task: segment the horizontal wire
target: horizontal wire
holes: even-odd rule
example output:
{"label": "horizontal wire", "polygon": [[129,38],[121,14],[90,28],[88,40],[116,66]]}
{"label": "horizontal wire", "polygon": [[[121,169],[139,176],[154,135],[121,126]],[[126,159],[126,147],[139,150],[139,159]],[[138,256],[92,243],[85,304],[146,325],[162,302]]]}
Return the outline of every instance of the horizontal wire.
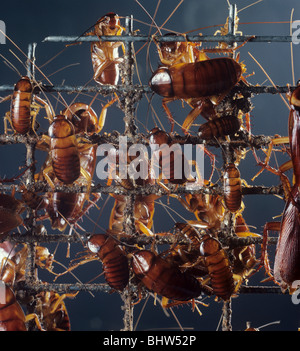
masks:
{"label": "horizontal wire", "polygon": [[292,36],[286,35],[281,36],[279,35],[270,35],[266,36],[252,35],[231,35],[229,34],[224,36],[220,35],[179,35],[161,36],[157,35],[150,37],[146,35],[142,35],[100,36],[80,36],[82,37],[74,36],[48,36],[44,38],[42,42],[66,42],[70,43],[81,42],[93,42],[101,40],[103,41],[120,42],[147,42],[153,40],[160,42],[175,42],[173,41],[182,42],[222,42],[226,43],[241,42],[247,42],[275,43],[288,43],[292,42]]}
{"label": "horizontal wire", "polygon": [[[57,92],[61,92],[76,93],[80,92],[85,93],[99,93],[103,95],[107,95],[115,93],[125,93],[129,91],[134,92],[137,94],[152,93],[150,86],[146,85],[129,85],[125,86],[119,85],[114,86],[110,85],[88,86],[79,86],[57,85],[44,85],[40,86],[41,90],[48,93]],[[289,93],[287,92],[292,91],[297,87],[293,86],[258,86],[249,84],[248,86],[237,86],[232,89],[232,92],[242,93],[246,93],[246,92],[258,95],[259,94],[276,94]],[[13,91],[14,87],[13,85],[0,85],[0,92],[9,92]]]}
{"label": "horizontal wire", "polygon": [[[112,291],[112,288],[108,284],[104,283],[103,284],[95,283],[94,284],[88,283],[50,283],[49,282],[45,283],[38,281],[29,282],[23,281],[16,284],[17,290],[25,290],[31,292],[38,293],[44,291],[54,291],[60,294],[66,293],[87,292],[103,292],[108,293]],[[281,288],[277,286],[242,286],[237,294],[283,294]]]}

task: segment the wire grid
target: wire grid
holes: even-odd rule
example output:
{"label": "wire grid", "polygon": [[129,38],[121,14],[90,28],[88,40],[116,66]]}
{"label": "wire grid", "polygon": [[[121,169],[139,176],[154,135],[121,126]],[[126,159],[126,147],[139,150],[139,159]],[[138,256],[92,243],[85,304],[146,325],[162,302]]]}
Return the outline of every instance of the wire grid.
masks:
{"label": "wire grid", "polygon": [[[133,31],[133,16],[125,18],[125,35],[114,37],[101,37],[102,40],[117,41],[124,41],[125,48],[124,61],[124,84],[116,86],[91,87],[87,86],[55,86],[43,85],[43,91],[48,92],[99,92],[104,95],[111,94],[115,92],[123,96],[124,102],[122,108],[124,115],[124,121],[125,129],[123,135],[127,136],[129,143],[145,143],[144,136],[137,133],[135,122],[135,104],[146,93],[150,92],[149,86],[143,85],[133,85],[134,64],[133,53],[133,42],[138,41],[149,41],[148,37],[141,35],[137,36]],[[75,236],[60,234],[37,234],[36,229],[36,224],[34,220],[29,224],[27,233],[20,235],[16,233],[9,236],[12,241],[27,243],[29,247],[29,252],[26,265],[25,281],[18,284],[17,289],[26,290],[33,295],[45,289],[45,285],[38,280],[35,271],[35,247],[37,243],[62,242],[73,243],[88,239],[89,233]],[[156,185],[141,189],[127,190],[118,185],[106,186],[96,184],[91,187],[91,192],[124,194],[128,199],[125,213],[126,233],[134,238],[134,242],[140,245],[149,244],[152,238],[142,236],[138,237],[132,235],[135,233],[134,214],[134,200],[136,195],[141,193],[145,195],[153,193],[163,196],[168,195],[167,191]],[[37,141],[34,136],[8,135],[0,135],[0,144],[25,144],[27,152],[26,157],[26,164],[29,168],[24,177],[27,186],[30,190],[47,192],[51,190],[47,185],[34,181],[34,170],[32,166],[35,159],[35,146]],[[235,32],[236,5],[231,5],[229,9],[229,34],[224,36],[156,37],[157,41],[182,41],[225,42],[231,45],[247,40],[251,36],[237,36]],[[111,290],[108,285],[98,284],[81,284],[47,283],[47,290],[52,290],[61,293],[71,293],[79,291],[102,292],[107,292]],[[124,330],[133,330],[133,311],[132,300],[136,295],[135,287],[130,283],[121,295],[124,305]],[[270,143],[272,137],[264,136],[255,136],[250,140],[241,132],[238,140],[234,140],[224,146],[248,148],[249,147],[260,148]],[[232,91],[251,94],[273,94],[284,93],[288,91],[288,87],[256,86],[247,86],[235,87]],[[282,194],[282,186],[255,186],[251,187],[243,187],[243,195],[258,194]],[[175,189],[172,185],[168,185],[170,190],[179,194],[194,193],[213,193],[222,194],[222,187],[218,186],[211,188],[203,187],[196,190],[188,189],[184,186],[179,186]],[[280,288],[276,286],[242,286],[239,292],[241,294],[254,293],[262,293],[281,294]],[[228,236],[223,239],[223,243],[231,247],[262,243],[260,238],[237,238]],[[231,330],[231,302],[224,302],[222,330]],[[286,42],[291,41],[291,36],[261,37],[256,36],[249,40],[255,42]],[[110,142],[117,145],[117,136],[111,135],[95,135],[89,138],[94,143],[100,144]],[[99,39],[92,37],[47,37],[44,41],[54,41],[73,42],[75,38],[79,41],[94,41]],[[28,75],[34,76],[35,44],[29,46]],[[176,140],[181,143],[201,144],[204,140],[191,136],[176,136]],[[88,190],[84,187],[64,186],[57,186],[55,191],[72,192],[84,192]],[[1,183],[0,188],[3,192],[10,190],[13,186]],[[161,243],[172,243],[172,236],[157,240]],[[13,87],[4,85],[0,87],[0,91],[11,91]],[[206,145],[220,147],[219,142],[209,141]],[[276,238],[272,238],[268,241],[273,244],[277,242]]]}

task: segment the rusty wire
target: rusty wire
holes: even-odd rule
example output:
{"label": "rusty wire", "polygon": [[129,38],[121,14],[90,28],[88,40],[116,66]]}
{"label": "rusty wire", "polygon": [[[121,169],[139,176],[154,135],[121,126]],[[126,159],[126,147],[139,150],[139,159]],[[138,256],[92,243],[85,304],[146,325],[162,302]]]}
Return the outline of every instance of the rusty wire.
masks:
{"label": "rusty wire", "polygon": [[[132,24],[132,17],[127,17],[125,26],[126,32],[124,36],[112,37],[102,37],[103,40],[115,40],[120,41],[124,40],[125,48],[124,60],[125,84],[116,86],[91,87],[87,86],[55,86],[43,85],[42,89],[46,92],[95,92],[107,95],[117,92],[123,96],[124,100],[123,106],[125,130],[123,135],[127,135],[129,144],[137,142],[147,144],[147,138],[143,135],[137,133],[134,114],[135,110],[133,99],[141,99],[145,93],[151,92],[148,86],[133,84],[133,58],[132,46],[134,41],[148,41],[148,37],[134,34]],[[9,238],[15,242],[26,242],[29,246],[29,254],[27,259],[25,281],[18,284],[17,289],[24,290],[34,294],[44,290],[51,290],[61,293],[81,291],[102,292],[111,291],[107,284],[87,284],[41,283],[35,276],[35,264],[34,259],[35,247],[36,243],[63,242],[72,243],[85,241],[91,233],[74,236],[58,234],[36,234],[34,222],[27,224],[28,231],[22,234],[12,233]],[[112,193],[126,195],[128,199],[125,215],[127,239],[122,238],[128,243],[135,243],[139,245],[149,244],[154,238],[144,236],[136,237],[131,235],[135,232],[134,221],[134,199],[137,194],[149,194],[154,193],[167,196],[167,191],[155,185],[131,190],[127,190],[118,185],[106,186],[96,184],[91,187],[91,192],[100,192],[104,194]],[[26,174],[26,184],[29,190],[48,192],[49,186],[44,182],[35,182],[31,166],[35,159],[35,146],[37,141],[35,136],[7,135],[0,135],[0,145],[21,144],[26,145],[26,166],[30,167]],[[272,139],[272,136],[249,136],[240,132],[237,138],[230,141],[230,147],[252,147],[258,149],[268,145]],[[133,313],[132,300],[136,287],[130,283],[121,296],[124,302],[124,330],[133,330]],[[294,87],[252,86],[237,86],[233,92],[248,93],[251,97],[255,94],[272,94],[285,93]],[[208,36],[190,36],[183,38],[192,41],[219,41],[231,43],[242,42],[251,36],[237,36],[230,31],[227,37]],[[267,187],[263,186],[254,186],[252,187],[243,187],[243,195],[259,194],[264,195],[276,194],[282,195],[282,186]],[[183,186],[174,187],[168,185],[170,191],[180,194],[187,193],[209,193],[222,194],[221,186],[204,187],[194,190],[187,189]],[[250,237],[246,238],[239,238],[225,237],[222,242],[231,248],[253,244],[261,244],[262,239]],[[281,294],[280,288],[271,286],[242,286],[239,293],[262,293]],[[120,134],[113,133],[109,135],[96,135],[89,137],[92,142],[99,145],[105,142],[110,142],[116,144]],[[231,318],[232,312],[230,302],[223,305],[223,330],[231,330]],[[251,39],[252,42],[291,42],[291,36],[264,37],[256,36]],[[196,136],[179,136],[174,137],[180,143],[202,144],[203,140]],[[69,192],[86,192],[86,187],[70,186],[59,186],[54,190]],[[28,73],[33,75],[34,65],[33,64],[35,45],[29,47],[29,56]],[[163,238],[155,237],[158,243],[173,243],[175,238],[170,235]],[[43,41],[74,41],[74,37],[56,38],[48,37]],[[18,190],[18,186],[9,184],[2,183],[0,187],[0,191],[8,191],[13,186]],[[234,27],[236,8],[233,4],[230,9],[230,18],[233,22],[232,31]],[[14,87],[7,85],[1,85],[0,91],[11,91]],[[220,147],[220,143],[211,140],[206,144],[216,147]],[[172,40],[172,37],[161,37],[157,36],[156,41]],[[76,38],[81,41],[91,41],[96,39],[91,37]],[[277,238],[269,238],[269,242],[273,244],[277,243]],[[176,36],[176,40],[181,41],[180,37]]]}

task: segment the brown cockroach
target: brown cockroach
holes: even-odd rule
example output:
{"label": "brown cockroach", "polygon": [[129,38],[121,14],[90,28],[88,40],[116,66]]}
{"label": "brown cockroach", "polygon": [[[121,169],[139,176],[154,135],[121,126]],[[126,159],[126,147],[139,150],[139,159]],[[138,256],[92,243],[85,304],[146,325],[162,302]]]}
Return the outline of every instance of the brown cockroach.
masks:
{"label": "brown cockroach", "polygon": [[178,301],[188,301],[198,297],[203,293],[201,292],[209,293],[209,289],[207,289],[192,275],[187,272],[183,272],[175,265],[171,263],[171,262],[152,252],[147,250],[140,250],[132,254],[132,268],[137,278],[150,290],[168,299]]}
{"label": "brown cockroach", "polygon": [[[100,198],[100,194],[93,194],[92,199],[90,199],[90,193],[76,193],[54,192],[47,192],[44,201],[46,203],[45,208],[47,214],[46,216],[50,221],[53,229],[59,229],[60,231],[64,231],[68,224],[76,224],[93,205]],[[94,146],[84,149],[86,150],[80,152],[81,167],[85,169],[85,175],[80,175],[76,182],[81,185],[85,185],[89,188],[91,185],[96,163],[96,155],[97,145],[92,145]],[[54,179],[52,182],[55,185],[59,183]],[[86,201],[90,202],[85,205]]]}
{"label": "brown cockroach", "polygon": [[[190,176],[190,166],[187,159],[182,151],[180,144],[172,142],[170,135],[166,132],[157,127],[155,127],[150,131],[149,142],[151,146],[157,145],[159,151],[159,155],[156,155],[158,159],[158,163],[162,171],[162,177],[171,183],[176,184],[183,184],[189,181],[194,181],[195,179]],[[179,167],[177,162],[179,161]]]}
{"label": "brown cockroach", "polygon": [[101,260],[106,281],[111,288],[122,292],[127,285],[129,280],[129,271],[128,260],[125,252],[118,241],[113,237],[112,233],[108,232],[108,234],[95,234],[90,237],[88,241],[88,247],[91,252],[96,253],[99,259]]}
{"label": "brown cockroach", "polygon": [[204,140],[210,140],[214,138],[217,138],[228,135],[232,135],[236,133],[240,128],[240,122],[238,118],[232,115],[227,115],[229,116],[222,116],[218,118],[213,119],[203,124],[199,127],[198,134],[199,137]]}
{"label": "brown cockroach", "polygon": [[228,210],[234,213],[240,209],[242,202],[242,187],[241,182],[240,173],[236,165],[232,162],[226,165],[224,169],[224,173],[223,177],[224,181],[224,201],[226,206]]}
{"label": "brown cockroach", "polygon": [[25,210],[25,206],[22,202],[15,198],[14,193],[15,195],[15,190],[13,190],[12,195],[4,194],[0,194],[0,224],[1,222],[0,235],[2,239],[12,230],[23,224],[23,218],[19,215]]}
{"label": "brown cockroach", "polygon": [[123,59],[119,55],[119,47],[123,46],[122,42],[116,42],[102,41],[100,37],[109,35],[120,36],[124,29],[120,24],[120,20],[118,15],[112,12],[110,12],[99,19],[91,32],[86,33],[85,35],[99,36],[99,41],[91,43],[91,56],[94,73],[94,80],[100,84],[104,84],[117,85],[119,78],[119,65]]}
{"label": "brown cockroach", "polygon": [[20,305],[17,301],[14,293],[11,288],[2,282],[1,285],[1,296],[5,296],[5,301],[0,300],[0,331],[27,331],[26,324],[25,325],[26,319],[25,315]]}
{"label": "brown cockroach", "polygon": [[[178,197],[178,199],[183,206],[189,211],[194,213],[196,220],[191,220],[187,222],[201,228],[208,229],[213,232],[217,233],[220,228],[225,216],[225,211],[224,206],[222,202],[222,196],[215,194],[198,194],[186,194],[184,200],[182,197]],[[204,181],[204,185],[208,185],[208,181]]]}
{"label": "brown cockroach", "polygon": [[215,58],[196,62],[175,64],[168,67],[163,66],[158,68],[153,74],[149,82],[151,88],[154,92],[163,97],[163,106],[172,124],[172,132],[174,124],[173,118],[166,104],[171,101],[181,99],[192,102],[193,109],[186,118],[182,129],[186,134],[189,128],[197,116],[201,113],[203,108],[207,106],[208,99],[216,100],[213,102],[218,104],[238,82],[243,79],[242,75],[245,70],[244,66],[231,58],[223,57],[221,58]]}
{"label": "brown cockroach", "polygon": [[[242,247],[237,247],[233,249],[233,254],[234,258],[233,263],[233,270],[234,274],[240,276],[243,280],[248,278],[251,274],[251,273],[255,271],[254,268],[260,261],[256,258],[256,251],[255,244],[251,244],[253,245],[249,245]],[[250,229],[242,215],[242,214],[238,213],[235,218],[235,234],[239,237],[244,237],[248,236],[255,237],[261,237],[261,235],[251,232]]]}
{"label": "brown cockroach", "polygon": [[[56,116],[49,128],[49,136],[44,136],[39,146],[43,149],[50,150],[51,155],[46,160],[40,173],[35,178],[42,180],[45,178],[50,186],[54,189],[56,185],[60,185],[61,181],[66,184],[70,184],[75,182],[81,186],[87,186],[88,191],[84,193],[47,192],[44,199],[37,199],[38,208],[44,208],[47,213],[46,218],[50,219],[52,228],[64,231],[68,224],[76,224],[79,219],[89,210],[92,205],[92,200],[89,205],[84,206],[85,202],[89,199],[89,191],[95,171],[96,163],[96,155],[97,145],[88,143],[83,143],[80,138],[82,133],[94,133],[97,129],[97,117],[93,110],[87,105],[79,103],[71,106],[63,111],[64,114]],[[93,194],[93,198],[94,202],[100,198],[100,194]],[[72,122],[74,120],[75,127]]]}
{"label": "brown cockroach", "polygon": [[17,300],[13,291],[9,286],[2,282],[1,287],[1,297],[5,297],[5,301],[0,298],[0,331],[27,331],[26,322],[34,319],[35,323],[39,330],[46,331],[42,327],[39,320],[37,315],[34,313],[29,314],[25,316],[24,312],[21,306]]}
{"label": "brown cockroach", "polygon": [[235,286],[233,274],[231,264],[229,260],[226,252],[223,248],[219,240],[213,237],[209,234],[205,234],[201,239],[202,241],[200,245],[200,259],[203,259],[205,267],[207,267],[213,292],[216,296],[221,298],[226,301],[231,297],[235,290]]}
{"label": "brown cockroach", "polygon": [[[147,235],[152,235],[149,229],[152,229],[154,212],[155,208],[154,203],[160,196],[155,194],[143,195],[138,194],[135,198],[134,203],[134,213],[135,225],[137,232],[146,234]],[[155,180],[152,174],[149,161],[147,164],[147,176],[143,177],[139,177],[136,179],[131,179],[130,176],[126,178],[120,174],[119,169],[120,157],[124,157],[117,152],[113,151],[112,155],[116,157],[114,161],[115,165],[111,167],[110,174],[108,177],[107,185],[112,185],[113,180],[118,184],[128,190],[132,190],[136,187],[143,187],[155,184]],[[111,212],[109,224],[109,229],[116,233],[120,233],[124,231],[125,211],[127,204],[127,200],[126,195],[110,194],[115,200],[113,208]],[[132,162],[133,162],[138,158],[126,155],[124,161],[126,167]],[[114,171],[114,177],[112,174]],[[145,160],[147,160],[145,155]]]}
{"label": "brown cockroach", "polygon": [[75,134],[77,135],[83,133],[89,134],[98,133],[99,129],[97,125],[98,123],[98,118],[96,113],[91,106],[84,103],[79,102],[75,102],[66,108],[62,111],[62,115],[65,115],[72,123],[75,129]]}
{"label": "brown cockroach", "polygon": [[290,151],[294,177],[294,184],[289,192],[286,202],[281,221],[279,238],[277,244],[274,265],[274,278],[277,283],[281,285],[282,289],[287,289],[288,287],[291,293],[298,287],[292,285],[294,282],[300,280],[300,257],[299,253],[300,247],[300,223],[299,219],[300,207],[300,158],[298,141],[300,140],[300,85],[299,81],[297,87],[293,92],[289,94],[290,109],[288,125],[288,132]]}
{"label": "brown cockroach", "polygon": [[36,308],[37,314],[41,316],[41,322],[46,331],[71,331],[71,326],[70,321],[66,306],[63,300],[68,297],[73,298],[78,294],[67,294],[59,295],[58,293],[51,291],[44,291],[36,294],[37,303]]}
{"label": "brown cockroach", "polygon": [[[51,163],[53,171],[58,180],[65,184],[71,184],[80,177],[80,157],[78,149],[78,145],[73,124],[63,115],[57,115],[49,128],[48,132],[50,139],[50,149]],[[46,170],[44,170],[45,177],[48,177]]]}
{"label": "brown cockroach", "polygon": [[[45,101],[33,93],[34,89],[29,77],[23,75],[20,80],[15,84],[13,94],[2,99],[2,102],[11,99],[11,103],[10,112],[7,112],[4,118],[5,133],[7,133],[7,121],[10,123],[14,131],[17,133],[24,135],[31,131],[31,130],[35,131],[35,125],[36,117],[43,104],[47,114],[47,116],[51,121],[52,110],[49,104]],[[36,102],[37,100],[41,105]]]}

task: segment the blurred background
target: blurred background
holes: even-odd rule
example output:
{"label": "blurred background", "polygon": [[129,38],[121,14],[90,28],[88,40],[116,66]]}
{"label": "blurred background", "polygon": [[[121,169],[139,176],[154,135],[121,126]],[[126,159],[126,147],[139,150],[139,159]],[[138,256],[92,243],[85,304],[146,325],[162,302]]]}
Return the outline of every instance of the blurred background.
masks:
{"label": "blurred background", "polygon": [[[47,80],[56,85],[95,85],[92,79],[93,74],[88,43],[66,47],[63,43],[42,42],[46,36],[79,36],[93,26],[98,19],[110,11],[120,16],[124,26],[124,16],[133,15],[135,30],[142,34],[154,34],[155,28],[150,27],[151,19],[134,0],[121,1],[117,0],[112,4],[106,1],[76,1],[26,2],[18,0],[3,3],[0,20],[5,22],[7,35],[11,40],[6,39],[6,45],[0,45],[0,53],[15,66],[22,76],[26,74],[25,63],[29,43],[37,43],[36,64],[44,74],[36,71],[36,79],[43,82]],[[201,1],[197,0],[184,0],[172,15],[179,2],[174,0],[161,0],[154,22],[160,27],[172,13],[162,30],[196,34],[214,34],[225,22],[228,15],[228,0]],[[265,328],[269,330],[295,330],[299,327],[300,309],[298,305],[294,305],[289,295],[278,295],[246,294],[232,299],[232,326],[234,330],[244,330],[248,320],[255,328],[275,320],[281,323]],[[175,317],[170,311],[166,314],[151,296],[145,306],[143,301],[134,307],[136,330],[160,330],[166,328],[177,330],[180,324],[183,328],[198,330],[217,330],[222,313],[222,304],[211,299],[204,300],[210,307],[200,306],[201,316],[189,306],[174,308]],[[294,8],[294,20],[300,19],[299,0],[264,0],[251,5],[252,1],[236,0],[240,24],[238,29],[246,35],[290,35],[290,15]],[[122,300],[118,294],[97,293],[94,297],[86,292],[82,292],[74,299],[65,300],[70,317],[72,330],[120,330],[123,326]],[[240,51],[240,59],[246,66],[248,74],[255,72],[248,80],[252,84],[271,85],[270,81],[250,56],[249,52],[259,61],[276,85],[294,84],[291,62],[291,49],[289,43],[247,43]],[[263,94],[252,98],[251,125],[252,133],[256,135],[287,135],[288,110],[279,95]],[[265,223],[282,213],[285,201],[275,196],[248,195],[244,197],[245,209],[244,218],[254,232],[261,233]],[[26,148],[22,145],[0,145],[0,177],[10,178],[19,173],[19,167],[25,164]],[[80,224],[83,230],[90,232],[102,232],[108,226],[108,220],[113,204],[113,199],[103,195],[97,205],[102,209],[93,208]],[[193,215],[184,210],[174,199],[162,199],[163,204],[168,204],[173,216],[169,215],[160,203],[156,204],[154,220],[156,232],[170,229],[179,216],[171,210],[177,211],[186,219],[192,219]],[[154,70],[158,66],[159,60],[153,44],[149,46],[149,61],[147,45],[142,48],[143,42],[135,45],[137,68],[142,84],[148,84],[152,66]],[[251,179],[259,169],[250,151],[238,166],[243,178],[251,185],[279,185],[279,178],[265,171],[253,183]],[[149,100],[144,98],[137,105],[136,116],[139,132],[145,132],[155,126],[149,107]],[[124,131],[123,114],[116,104],[108,109],[105,126],[101,132]],[[86,250],[81,244],[71,244],[71,259],[66,258],[67,244],[50,244],[49,249],[56,254],[54,258],[67,266],[77,253]],[[88,282],[102,272],[101,263],[95,262],[79,267],[74,273],[83,282]],[[0,85],[14,85],[20,76],[0,59]],[[179,103],[168,104],[177,122],[182,123],[190,108]],[[151,104],[168,132],[170,127],[158,96],[153,96]],[[86,94],[61,94],[69,104],[74,100],[90,103],[94,96]],[[47,94],[57,114],[64,108],[62,100],[55,93]],[[102,107],[111,98],[99,95],[92,106],[99,115]],[[140,1],[152,17],[156,11],[157,1]],[[294,78],[298,80],[300,68],[297,59],[300,45],[293,45],[295,64]],[[265,276],[263,270],[249,280],[249,285],[258,285]],[[220,151],[213,148],[209,150],[217,155],[216,169],[221,169],[223,163]],[[37,151],[37,170],[47,158],[45,152]],[[39,114],[40,132],[46,131],[48,121],[43,119],[43,111]],[[56,282],[75,282],[75,278],[66,273]],[[39,278],[46,281],[53,281],[53,275],[40,271]],[[3,117],[9,109],[9,101],[0,104],[0,112]],[[205,173],[210,175],[210,163],[207,159]],[[53,233],[48,221],[43,221],[48,231]],[[203,117],[198,117],[196,123],[203,124]],[[220,173],[216,171],[215,182],[219,180]],[[190,132],[195,133],[199,127],[194,126]],[[270,247],[271,260],[275,247]],[[63,271],[62,267],[56,266],[55,271]],[[11,92],[1,92],[2,98]],[[175,131],[181,133],[180,126],[176,126]],[[3,123],[0,123],[0,132],[3,133]],[[135,84],[139,80],[135,74]]]}

